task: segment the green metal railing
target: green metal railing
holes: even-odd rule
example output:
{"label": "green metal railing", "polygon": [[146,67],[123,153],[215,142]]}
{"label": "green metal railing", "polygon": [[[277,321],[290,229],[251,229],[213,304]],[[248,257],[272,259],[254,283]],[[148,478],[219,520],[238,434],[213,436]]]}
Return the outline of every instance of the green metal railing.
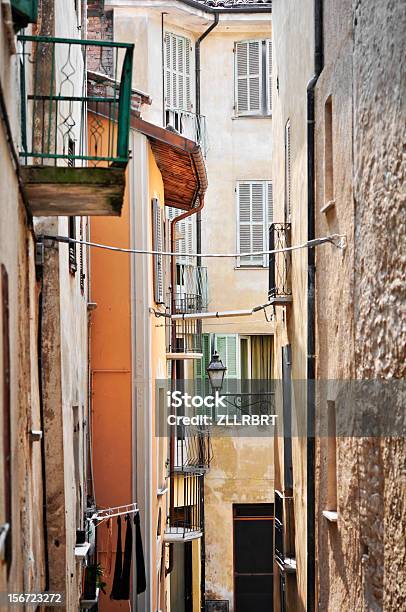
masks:
{"label": "green metal railing", "polygon": [[126,166],[129,156],[129,142],[132,72],[134,45],[101,40],[84,40],[22,35],[18,37],[22,47],[21,80],[21,147],[20,154],[26,164],[43,163],[58,165],[105,165]]}

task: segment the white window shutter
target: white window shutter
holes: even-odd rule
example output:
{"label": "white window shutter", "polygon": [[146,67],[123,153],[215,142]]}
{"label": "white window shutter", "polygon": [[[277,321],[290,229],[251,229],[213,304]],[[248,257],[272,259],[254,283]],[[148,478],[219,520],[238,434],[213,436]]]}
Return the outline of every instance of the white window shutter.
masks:
{"label": "white window shutter", "polygon": [[266,71],[267,93],[267,113],[270,114],[272,113],[272,40],[268,39],[266,42]]}
{"label": "white window shutter", "polygon": [[171,56],[172,48],[172,36],[170,33],[166,33],[165,36],[165,103],[168,107],[172,105],[172,54]]}
{"label": "white window shutter", "polygon": [[176,108],[183,109],[185,108],[185,39],[182,37],[176,36],[176,67],[175,67],[177,78],[177,91],[178,95],[177,99]]}
{"label": "white window shutter", "polygon": [[185,39],[186,44],[185,45],[185,95],[186,109],[191,111],[192,107],[191,86],[191,45],[189,40]]}
{"label": "white window shutter", "polygon": [[247,113],[249,109],[248,76],[248,42],[243,42],[235,43],[235,69],[236,91],[236,114],[242,114]]}
{"label": "white window shutter", "polygon": [[253,113],[261,111],[262,87],[262,41],[251,41],[249,44],[249,110]]}
{"label": "white window shutter", "polygon": [[[153,250],[162,252],[163,248],[163,221],[162,212],[158,201],[155,197],[152,201],[153,227]],[[154,255],[154,299],[157,304],[161,304],[164,303],[164,289],[163,266],[163,255]]]}
{"label": "white window shutter", "polygon": [[[254,182],[240,182],[237,186],[238,212],[238,253],[261,252],[265,250],[266,203],[266,197],[265,193],[266,183],[262,181]],[[265,258],[263,255],[246,255],[240,257],[240,265],[255,265],[259,266],[266,265]]]}

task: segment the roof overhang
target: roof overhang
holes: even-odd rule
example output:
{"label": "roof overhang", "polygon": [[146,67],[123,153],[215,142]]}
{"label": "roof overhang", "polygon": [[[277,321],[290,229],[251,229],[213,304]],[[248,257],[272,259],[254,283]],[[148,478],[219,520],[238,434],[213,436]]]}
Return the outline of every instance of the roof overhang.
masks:
{"label": "roof overhang", "polygon": [[155,159],[162,176],[164,187],[165,205],[187,211],[196,207],[197,203],[203,199],[208,186],[206,167],[201,147],[194,142],[173,131],[157,126],[137,117],[131,116],[131,128],[145,135],[148,139]]}

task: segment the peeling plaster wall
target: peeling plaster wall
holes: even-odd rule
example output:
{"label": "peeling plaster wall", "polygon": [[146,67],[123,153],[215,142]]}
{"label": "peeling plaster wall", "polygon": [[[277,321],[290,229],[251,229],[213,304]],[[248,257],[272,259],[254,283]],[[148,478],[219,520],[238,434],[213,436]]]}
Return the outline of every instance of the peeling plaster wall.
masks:
{"label": "peeling plaster wall", "polygon": [[224,599],[230,601],[230,612],[234,611],[233,558],[233,504],[274,503],[273,486],[273,446],[268,438],[254,438],[232,437],[227,436],[212,438],[213,458],[210,469],[205,478],[205,542],[206,564],[206,599]]}

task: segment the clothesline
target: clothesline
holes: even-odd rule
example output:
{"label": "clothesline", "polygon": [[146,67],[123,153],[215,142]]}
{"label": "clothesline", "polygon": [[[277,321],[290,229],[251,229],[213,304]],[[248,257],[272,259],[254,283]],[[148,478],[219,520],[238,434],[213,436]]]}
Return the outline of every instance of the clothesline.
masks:
{"label": "clothesline", "polygon": [[[138,508],[136,502],[125,505],[118,506],[99,510],[92,515],[89,519],[91,521],[97,526],[106,520],[119,516],[133,514],[138,513]],[[94,522],[97,521],[97,524]]]}

